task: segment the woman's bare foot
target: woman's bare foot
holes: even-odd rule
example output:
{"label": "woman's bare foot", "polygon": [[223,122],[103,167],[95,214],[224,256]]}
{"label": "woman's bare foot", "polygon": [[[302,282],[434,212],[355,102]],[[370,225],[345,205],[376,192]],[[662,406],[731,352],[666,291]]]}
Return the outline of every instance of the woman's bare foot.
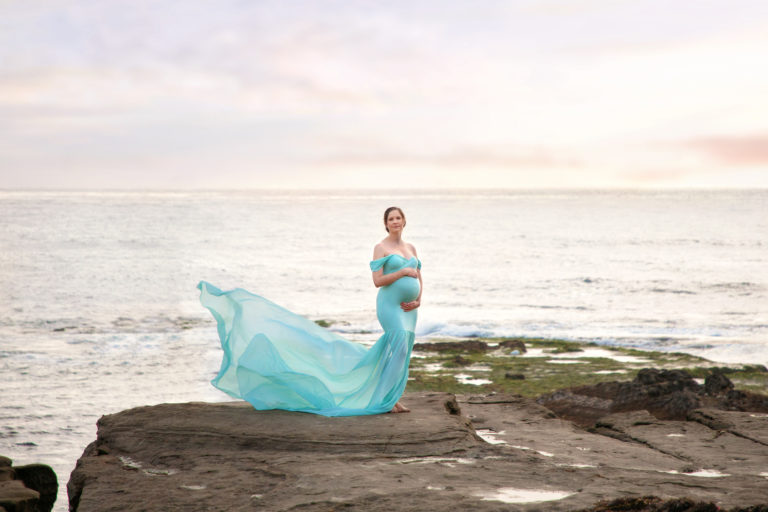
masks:
{"label": "woman's bare foot", "polygon": [[397,402],[390,412],[393,413],[405,413],[410,412],[410,409],[409,409],[404,406],[399,402]]}

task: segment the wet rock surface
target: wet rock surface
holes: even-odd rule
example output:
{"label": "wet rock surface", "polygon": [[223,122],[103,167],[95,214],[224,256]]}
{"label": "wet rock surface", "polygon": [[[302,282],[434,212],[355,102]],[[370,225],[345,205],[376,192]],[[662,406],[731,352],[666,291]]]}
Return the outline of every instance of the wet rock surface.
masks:
{"label": "wet rock surface", "polygon": [[498,343],[498,347],[512,350],[516,350],[520,353],[527,353],[527,348],[525,344],[522,340],[516,339],[504,339]]}
{"label": "wet rock surface", "polygon": [[490,349],[486,342],[478,340],[465,340],[463,341],[440,342],[428,343],[416,343],[413,348],[414,351],[454,352],[469,353],[485,352]]}
{"label": "wet rock surface", "polygon": [[[423,352],[458,352],[467,353],[483,353],[491,350],[491,345],[484,341],[480,340],[463,340],[459,341],[435,342],[428,343],[426,342],[415,344],[413,350]],[[508,351],[516,351],[521,354],[528,352],[524,341],[520,339],[511,339],[502,339],[495,344],[496,347]]]}
{"label": "wet rock surface", "polygon": [[704,385],[700,385],[692,376],[683,370],[642,369],[634,380],[627,382],[609,382],[560,390],[538,398],[539,403],[556,412],[559,416],[584,426],[591,426],[602,417],[617,412],[645,410],[660,419],[684,420],[692,410],[700,408],[758,412],[768,412],[768,396],[744,391],[734,390],[731,382],[724,374],[716,372],[706,378]]}
{"label": "wet rock surface", "polygon": [[590,431],[560,417],[534,400],[513,395],[454,396],[444,393],[414,393],[403,398],[411,413],[342,418],[332,418],[281,411],[255,411],[246,403],[170,404],[132,409],[100,419],[97,440],[88,446],[73,472],[68,487],[72,511],[135,510],[241,510],[308,511],[475,510],[479,511],[666,510],[699,510],[682,508],[604,508],[617,499],[652,506],[685,499],[734,511],[768,503],[768,414],[702,409],[690,411],[687,420],[664,420],[642,411],[609,413]]}
{"label": "wet rock surface", "polygon": [[616,512],[620,511],[625,512],[768,512],[768,505],[764,506],[760,505],[746,508],[738,507],[727,511],[710,502],[705,502],[697,501],[687,498],[667,500],[663,500],[654,496],[646,496],[638,498],[624,498],[610,501],[602,502],[592,508],[583,510],[577,512]]}
{"label": "wet rock surface", "polygon": [[0,512],[46,512],[51,510],[56,498],[58,487],[56,475],[50,466],[39,464],[32,464],[20,466],[12,466],[12,460],[6,457],[0,456]]}

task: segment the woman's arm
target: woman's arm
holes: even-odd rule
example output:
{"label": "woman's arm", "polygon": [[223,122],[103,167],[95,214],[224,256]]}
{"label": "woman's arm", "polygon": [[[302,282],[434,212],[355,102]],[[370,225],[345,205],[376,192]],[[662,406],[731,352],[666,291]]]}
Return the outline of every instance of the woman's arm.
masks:
{"label": "woman's arm", "polygon": [[[419,292],[418,296],[414,302],[417,302],[417,308],[420,304],[421,296],[422,296],[423,286],[422,278],[420,269],[417,268],[418,277],[419,283]],[[418,256],[415,247],[411,244],[409,244],[411,250],[414,255],[418,258]]]}
{"label": "woman's arm", "polygon": [[406,276],[417,277],[418,271],[412,268],[404,268],[394,272],[384,275],[383,272],[383,268],[373,273],[373,280],[376,287],[386,286],[391,284],[401,278]]}
{"label": "woman's arm", "polygon": [[421,273],[419,268],[417,271],[418,272],[419,288],[419,293],[416,299],[416,301],[420,306],[421,295],[422,297],[423,285]]}
{"label": "woman's arm", "polygon": [[[416,299],[413,301],[401,303],[401,308],[405,311],[409,311],[418,308],[420,304],[423,288],[423,284],[420,269],[416,269],[417,271],[417,277],[419,281],[419,293]],[[411,251],[414,255],[418,257],[414,246],[409,243]]]}

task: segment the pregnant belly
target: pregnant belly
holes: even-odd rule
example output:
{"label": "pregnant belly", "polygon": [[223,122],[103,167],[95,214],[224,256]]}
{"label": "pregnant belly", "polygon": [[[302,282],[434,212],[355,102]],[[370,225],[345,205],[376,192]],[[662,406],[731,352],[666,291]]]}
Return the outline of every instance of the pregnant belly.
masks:
{"label": "pregnant belly", "polygon": [[411,277],[402,277],[387,287],[388,294],[391,299],[399,303],[402,302],[408,302],[416,299],[418,296],[420,288],[418,279]]}

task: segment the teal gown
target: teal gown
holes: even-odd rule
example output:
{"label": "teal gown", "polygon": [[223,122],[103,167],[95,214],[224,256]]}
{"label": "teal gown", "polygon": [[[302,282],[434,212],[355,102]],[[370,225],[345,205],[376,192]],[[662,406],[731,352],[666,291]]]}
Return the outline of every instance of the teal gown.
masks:
{"label": "teal gown", "polygon": [[[402,277],[391,284],[379,288],[377,299],[377,315],[384,333],[370,349],[344,338],[264,298],[241,289],[223,291],[204,281],[198,284],[201,302],[215,318],[223,351],[223,365],[211,384],[233,397],[244,399],[260,410],[278,409],[307,412],[328,416],[344,416],[378,414],[390,411],[401,396],[407,383],[410,356],[413,347],[417,310],[403,311],[400,304],[417,298],[420,288],[418,278]],[[415,257],[409,259],[393,254],[370,262],[372,272],[384,268],[383,274],[388,274],[406,267],[421,268],[421,262]]]}

